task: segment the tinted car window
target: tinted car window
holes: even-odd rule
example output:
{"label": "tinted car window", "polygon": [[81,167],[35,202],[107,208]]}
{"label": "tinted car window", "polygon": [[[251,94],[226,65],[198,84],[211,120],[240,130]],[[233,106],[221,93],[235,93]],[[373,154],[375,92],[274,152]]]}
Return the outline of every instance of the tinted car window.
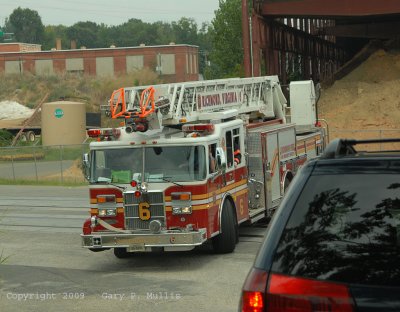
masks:
{"label": "tinted car window", "polygon": [[324,175],[314,175],[309,178],[295,206],[279,243],[272,267],[274,272],[305,277],[351,283],[392,286],[400,286],[400,175],[387,172],[383,174],[376,170],[369,171],[361,170],[354,170],[357,172],[336,174],[325,170]]}

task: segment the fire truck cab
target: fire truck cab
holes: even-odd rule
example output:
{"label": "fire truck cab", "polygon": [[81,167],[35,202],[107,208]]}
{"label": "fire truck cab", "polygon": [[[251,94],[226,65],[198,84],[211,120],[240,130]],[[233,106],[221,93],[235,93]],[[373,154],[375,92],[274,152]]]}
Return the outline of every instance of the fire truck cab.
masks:
{"label": "fire truck cab", "polygon": [[[276,76],[254,78],[230,79],[139,87],[123,88],[115,91],[111,97],[107,114],[114,118],[124,118],[124,127],[88,130],[88,135],[99,140],[90,144],[90,153],[84,155],[84,166],[86,175],[90,183],[90,217],[83,224],[82,245],[93,251],[114,250],[114,254],[120,258],[128,256],[132,252],[190,250],[210,240],[216,253],[227,253],[233,251],[238,240],[238,226],[243,223],[252,223],[272,215],[298,168],[309,158],[316,157],[324,147],[324,130],[311,125],[299,133],[295,125],[286,121],[286,102]],[[312,80],[304,83],[306,103],[316,99],[308,93]]]}

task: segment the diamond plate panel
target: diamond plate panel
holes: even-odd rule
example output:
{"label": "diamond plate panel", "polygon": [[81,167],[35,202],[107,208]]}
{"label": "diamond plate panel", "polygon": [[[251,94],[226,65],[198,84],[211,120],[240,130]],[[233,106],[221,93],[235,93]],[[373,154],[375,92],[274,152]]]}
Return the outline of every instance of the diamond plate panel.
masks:
{"label": "diamond plate panel", "polygon": [[263,181],[263,172],[262,157],[261,132],[250,132],[247,136],[246,140],[249,156],[248,160],[249,170],[249,176],[259,181]]}

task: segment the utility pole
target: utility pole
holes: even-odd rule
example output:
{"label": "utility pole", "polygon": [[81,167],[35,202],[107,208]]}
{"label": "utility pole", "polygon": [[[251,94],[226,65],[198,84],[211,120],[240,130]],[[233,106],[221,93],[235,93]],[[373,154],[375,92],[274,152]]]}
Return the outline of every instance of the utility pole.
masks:
{"label": "utility pole", "polygon": [[251,65],[250,44],[250,35],[249,22],[248,5],[247,0],[242,0],[242,23],[243,41],[244,63],[245,77],[251,77],[252,75],[251,69]]}

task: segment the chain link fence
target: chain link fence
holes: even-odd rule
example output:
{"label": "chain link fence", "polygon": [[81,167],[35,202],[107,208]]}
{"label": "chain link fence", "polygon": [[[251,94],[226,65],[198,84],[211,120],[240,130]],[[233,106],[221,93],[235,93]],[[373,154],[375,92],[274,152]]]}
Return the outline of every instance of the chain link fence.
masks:
{"label": "chain link fence", "polygon": [[88,151],[88,144],[81,144],[78,145],[42,146],[6,147],[0,148],[0,179],[4,181],[16,182],[21,181],[46,181],[58,183],[82,183],[86,181],[82,173],[81,166],[82,154]]}
{"label": "chain link fence", "polygon": [[[82,173],[81,167],[82,161],[82,154],[88,152],[89,144],[82,144],[78,145],[42,146],[6,147],[0,147],[0,180],[12,182],[25,181],[35,182],[44,181],[59,183],[83,183],[86,181]],[[353,130],[345,130],[329,129],[329,139],[330,141],[336,138],[364,139],[400,138],[400,129]],[[379,150],[392,149],[400,150],[400,143],[391,143],[372,147],[367,145],[362,148],[366,150],[370,149]]]}

